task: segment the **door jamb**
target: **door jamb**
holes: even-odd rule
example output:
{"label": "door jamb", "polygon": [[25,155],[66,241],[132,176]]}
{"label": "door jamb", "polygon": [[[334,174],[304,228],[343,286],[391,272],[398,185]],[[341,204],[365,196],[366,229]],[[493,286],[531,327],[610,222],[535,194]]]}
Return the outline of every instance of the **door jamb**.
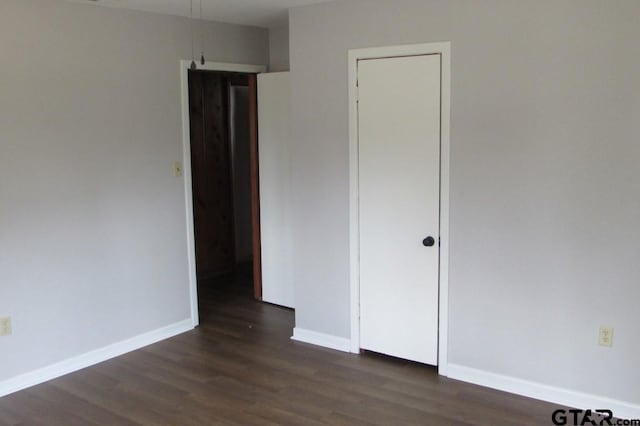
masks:
{"label": "door jamb", "polygon": [[[190,304],[191,320],[194,327],[199,326],[196,266],[192,189],[190,130],[188,73],[191,62],[190,60],[180,60],[181,95],[182,121],[183,156],[183,172],[185,199],[187,256],[190,294]],[[252,73],[265,73],[268,67],[262,65],[253,65],[211,62],[207,62],[203,65],[197,64],[198,70]]]}
{"label": "door jamb", "polygon": [[260,214],[260,198],[259,165],[258,130],[257,99],[257,77],[255,74],[248,77],[249,97],[249,110],[250,126],[249,133],[250,155],[250,175],[251,197],[252,244],[253,286],[254,299],[262,301],[262,254],[261,239],[262,241]]}
{"label": "door jamb", "polygon": [[364,59],[441,54],[441,120],[440,199],[440,250],[439,283],[438,366],[438,373],[447,377],[448,359],[449,270],[449,223],[450,123],[451,42],[446,42],[429,43],[357,49],[348,50],[349,99],[349,117],[350,211],[350,286],[351,352],[360,353],[360,311],[359,250],[359,180],[358,161],[359,157],[358,144],[358,94],[357,90],[358,61]]}

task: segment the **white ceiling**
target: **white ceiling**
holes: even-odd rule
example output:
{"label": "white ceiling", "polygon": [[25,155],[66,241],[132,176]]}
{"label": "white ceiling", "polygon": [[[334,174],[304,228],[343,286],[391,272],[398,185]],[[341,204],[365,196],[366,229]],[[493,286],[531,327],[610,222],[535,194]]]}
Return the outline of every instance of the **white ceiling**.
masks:
{"label": "white ceiling", "polygon": [[[324,2],[329,0],[193,0],[194,16],[199,16],[200,8],[200,1],[202,1],[203,18],[208,20],[264,27],[269,27],[277,25],[285,21],[287,16],[287,10],[292,7]],[[86,0],[70,0],[76,2],[87,3],[111,7],[125,8],[179,16],[189,16],[190,0],[100,0],[96,1]]]}

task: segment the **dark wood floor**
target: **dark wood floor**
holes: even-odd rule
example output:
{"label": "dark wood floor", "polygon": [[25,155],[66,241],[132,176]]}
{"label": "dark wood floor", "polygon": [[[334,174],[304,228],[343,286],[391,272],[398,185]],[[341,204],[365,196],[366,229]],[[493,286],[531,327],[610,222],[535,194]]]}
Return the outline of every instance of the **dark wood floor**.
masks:
{"label": "dark wood floor", "polygon": [[232,425],[288,424],[301,425],[549,425],[556,406],[439,377],[433,368],[371,354],[359,355],[347,354],[290,341],[295,316],[292,311],[252,301],[251,292],[229,287],[218,291],[202,289],[201,326],[193,331],[55,380],[0,399],[0,425]]}

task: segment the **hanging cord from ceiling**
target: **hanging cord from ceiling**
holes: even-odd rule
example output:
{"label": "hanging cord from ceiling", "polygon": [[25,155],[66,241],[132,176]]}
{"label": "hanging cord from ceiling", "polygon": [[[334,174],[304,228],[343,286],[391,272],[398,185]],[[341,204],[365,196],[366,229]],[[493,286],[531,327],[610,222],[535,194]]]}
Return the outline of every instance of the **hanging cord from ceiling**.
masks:
{"label": "hanging cord from ceiling", "polygon": [[190,0],[190,20],[191,42],[191,54],[192,60],[190,65],[190,69],[195,70],[197,67],[195,60],[195,46],[194,48],[195,40],[194,27],[193,22],[194,24],[193,13],[193,0]]}
{"label": "hanging cord from ceiling", "polygon": [[204,48],[204,32],[205,24],[203,18],[203,0],[200,0],[200,25],[201,47],[201,65],[205,65]]}

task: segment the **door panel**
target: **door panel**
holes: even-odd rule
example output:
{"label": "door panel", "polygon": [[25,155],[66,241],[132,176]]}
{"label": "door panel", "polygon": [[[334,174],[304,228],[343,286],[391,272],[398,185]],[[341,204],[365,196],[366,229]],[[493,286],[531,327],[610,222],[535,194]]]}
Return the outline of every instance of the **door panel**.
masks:
{"label": "door panel", "polygon": [[[363,60],[358,63],[359,186],[360,260],[360,338],[361,348],[437,366],[438,312],[440,149],[440,55],[419,56]],[[431,235],[436,243],[430,247],[423,246],[423,238]]]}
{"label": "door panel", "polygon": [[293,275],[291,262],[292,248],[290,205],[290,149],[289,126],[290,105],[289,72],[258,74],[258,117],[259,139],[260,177],[262,244],[262,279],[263,301],[294,308]]}

